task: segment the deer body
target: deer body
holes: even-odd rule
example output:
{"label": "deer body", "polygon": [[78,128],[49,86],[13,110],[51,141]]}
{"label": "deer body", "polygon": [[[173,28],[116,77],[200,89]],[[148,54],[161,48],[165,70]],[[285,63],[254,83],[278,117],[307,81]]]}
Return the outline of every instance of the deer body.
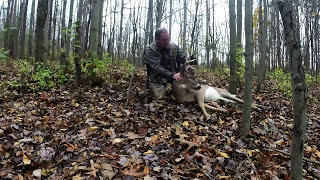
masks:
{"label": "deer body", "polygon": [[[217,101],[221,100],[228,103],[233,103],[237,102],[239,103],[243,103],[243,100],[236,97],[236,95],[232,94],[225,89],[221,88],[214,87],[206,85],[201,85],[195,80],[194,75],[194,71],[189,65],[185,65],[181,67],[180,73],[182,77],[182,81],[180,82],[174,81],[172,87],[172,93],[178,103],[183,103],[197,102],[203,113],[207,119],[210,115],[207,113],[206,108],[221,112],[226,112],[227,110],[223,108],[218,105]],[[205,104],[208,102],[212,102],[215,107]],[[260,110],[256,105],[252,105],[253,109]]]}

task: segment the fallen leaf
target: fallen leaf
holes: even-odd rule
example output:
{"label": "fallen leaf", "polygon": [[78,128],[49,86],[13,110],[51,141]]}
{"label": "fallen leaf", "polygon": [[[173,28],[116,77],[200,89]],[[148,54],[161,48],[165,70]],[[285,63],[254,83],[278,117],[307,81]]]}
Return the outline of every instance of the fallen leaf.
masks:
{"label": "fallen leaf", "polygon": [[320,152],[317,150],[315,150],[315,154],[320,158]]}
{"label": "fallen leaf", "polygon": [[122,142],[122,139],[120,138],[115,138],[112,142],[113,144]]}
{"label": "fallen leaf", "polygon": [[149,150],[143,153],[145,155],[153,153],[153,151],[151,150]]}
{"label": "fallen leaf", "polygon": [[157,166],[153,168],[153,171],[160,172],[161,171],[161,167],[159,166]]}
{"label": "fallen leaf", "polygon": [[227,153],[219,152],[218,154],[222,157],[226,158],[230,158]]}
{"label": "fallen leaf", "polygon": [[26,165],[31,164],[31,160],[23,153],[23,163]]}
{"label": "fallen leaf", "polygon": [[125,135],[130,139],[137,139],[142,138],[140,135],[136,134],[133,132],[129,132]]}
{"label": "fallen leaf", "polygon": [[42,172],[41,174],[42,170],[41,169],[37,169],[33,171],[33,176],[37,177],[37,178],[41,179]]}

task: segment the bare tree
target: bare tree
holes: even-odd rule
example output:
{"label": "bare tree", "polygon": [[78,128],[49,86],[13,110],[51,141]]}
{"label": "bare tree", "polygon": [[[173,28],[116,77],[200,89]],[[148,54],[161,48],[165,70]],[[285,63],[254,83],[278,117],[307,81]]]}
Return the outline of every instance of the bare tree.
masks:
{"label": "bare tree", "polygon": [[200,3],[199,0],[196,0],[195,3],[195,12],[193,25],[190,37],[191,40],[190,45],[189,51],[189,55],[196,54],[197,54],[195,48],[195,44],[198,44],[196,43],[195,43],[195,39],[198,39],[196,38],[195,37],[196,29],[199,22],[198,21],[198,12]]}
{"label": "bare tree", "polygon": [[230,73],[229,90],[230,92],[235,94],[237,90],[237,76],[236,53],[236,31],[235,12],[235,0],[229,0],[229,16],[230,34]]}
{"label": "bare tree", "polygon": [[12,58],[16,58],[17,57],[18,49],[18,35],[17,18],[17,4],[18,0],[13,0],[13,6],[11,8],[11,18],[10,16],[11,22],[11,27],[13,27],[11,31],[10,32],[10,37],[9,42],[10,50],[11,48],[10,54]]}
{"label": "bare tree", "polygon": [[104,0],[102,0],[100,1],[99,10],[99,25],[98,40],[98,55],[101,60],[103,56],[103,45],[102,43],[103,39],[102,35],[103,31],[102,33],[103,17],[103,12]]}
{"label": "bare tree", "polygon": [[92,57],[94,57],[97,55],[98,47],[98,37],[99,19],[99,9],[100,1],[102,0],[93,0],[93,2],[91,12],[91,18],[90,35],[89,48],[89,52],[90,52]]}
{"label": "bare tree", "polygon": [[76,25],[75,30],[75,56],[74,60],[75,66],[75,83],[77,86],[80,85],[81,79],[81,67],[80,63],[81,57],[81,28],[82,16],[83,0],[80,0],[79,3],[79,5],[77,13],[77,18],[75,24]]}
{"label": "bare tree", "polygon": [[293,118],[294,120],[293,137],[291,155],[291,179],[296,180],[302,179],[303,159],[305,135],[306,128],[307,122],[306,110],[307,102],[307,90],[306,86],[304,70],[302,64],[303,59],[300,50],[300,40],[298,39],[296,26],[294,20],[293,21],[292,8],[289,4],[291,2],[285,1],[278,1],[279,9],[282,17],[282,21],[284,26],[284,32],[287,48],[287,52],[289,56],[291,68],[291,77],[293,96]]}
{"label": "bare tree", "polygon": [[154,29],[153,22],[153,0],[149,0],[149,11],[148,18],[150,18],[149,23],[150,21],[149,32],[150,30],[149,37],[149,43],[152,43],[153,41],[154,34],[152,33],[154,32],[153,29]]}
{"label": "bare tree", "polygon": [[169,13],[169,35],[171,39],[172,24],[172,20],[173,6],[172,0],[170,0],[169,8],[170,6]]}
{"label": "bare tree", "polygon": [[55,8],[53,18],[53,30],[52,45],[52,52],[51,59],[54,60],[55,56],[56,39],[56,28],[57,20],[58,6],[58,2],[59,1],[55,0]]}
{"label": "bare tree", "polygon": [[162,17],[163,11],[163,5],[164,1],[162,0],[157,0],[157,4],[156,9],[157,9],[156,18],[156,28],[160,28],[161,26]]}
{"label": "bare tree", "polygon": [[69,55],[70,51],[70,40],[72,33],[72,27],[71,29],[72,25],[73,11],[74,1],[72,0],[70,2],[69,17],[68,27],[67,31],[66,42],[66,59],[68,60]]}
{"label": "bare tree", "polygon": [[48,0],[42,0],[38,2],[37,12],[37,16],[35,32],[35,39],[36,37],[35,46],[35,58],[36,62],[44,62],[46,65],[47,51],[47,45],[45,30],[45,26],[47,18],[48,12]]}
{"label": "bare tree", "polygon": [[237,48],[242,48],[242,0],[237,0]]}
{"label": "bare tree", "polygon": [[210,34],[210,14],[211,16],[210,11],[210,7],[209,0],[206,0],[206,33],[205,42],[206,52],[206,56],[207,70],[209,70],[210,66],[210,53],[211,45],[209,36]]}
{"label": "bare tree", "polygon": [[263,3],[264,9],[263,7],[264,12],[264,16],[262,16],[262,0],[260,0],[259,3],[259,45],[260,55],[259,64],[258,79],[258,83],[257,92],[261,92],[261,86],[262,86],[265,75],[265,68],[266,62],[265,64],[266,54],[266,32],[267,34],[266,25],[266,21],[267,23],[266,17],[267,19],[266,10],[266,1],[264,0]]}
{"label": "bare tree", "polygon": [[183,13],[184,11],[183,20],[184,20],[183,23],[183,34],[182,41],[183,47],[183,51],[186,51],[186,32],[187,34],[186,30],[187,32],[186,26],[187,28],[187,0],[184,0]]}
{"label": "bare tree", "polygon": [[25,56],[25,41],[26,25],[27,14],[28,4],[28,0],[24,0],[23,5],[21,8],[22,19],[21,22],[22,26],[20,34],[20,57],[22,60]]}
{"label": "bare tree", "polygon": [[252,68],[253,60],[253,26],[252,21],[253,23],[252,12],[252,1],[250,0],[245,0],[245,37],[246,41],[245,50],[245,85],[244,98],[243,113],[243,117],[242,122],[240,126],[240,135],[242,138],[246,137],[249,133],[251,121],[250,115],[251,116],[252,93],[252,72],[253,66]]}
{"label": "bare tree", "polygon": [[123,57],[121,57],[122,45],[122,41],[123,25],[123,18],[124,4],[124,0],[121,0],[120,18],[120,24],[119,33],[117,45],[118,45],[117,49],[118,53],[118,57],[117,55],[118,60]]}
{"label": "bare tree", "polygon": [[63,3],[62,18],[61,16],[62,20],[61,37],[61,41],[60,45],[61,49],[60,58],[60,63],[65,66],[69,65],[68,64],[66,57],[65,49],[66,39],[66,33],[65,22],[65,18],[66,10],[67,0],[64,0]]}

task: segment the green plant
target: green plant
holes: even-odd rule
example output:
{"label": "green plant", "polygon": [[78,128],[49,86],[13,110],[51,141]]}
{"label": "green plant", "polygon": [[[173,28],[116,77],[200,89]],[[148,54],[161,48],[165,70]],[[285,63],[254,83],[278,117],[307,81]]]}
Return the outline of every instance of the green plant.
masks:
{"label": "green plant", "polygon": [[244,50],[241,46],[240,48],[237,48],[236,53],[237,69],[237,75],[241,78],[239,79],[244,80],[245,69],[244,54]]}
{"label": "green plant", "polygon": [[287,96],[291,97],[292,95],[292,91],[291,80],[290,73],[284,72],[281,68],[277,68],[270,76],[274,79],[276,84],[276,88],[282,92]]}
{"label": "green plant", "polygon": [[134,65],[130,63],[126,60],[122,60],[121,62],[120,60],[120,67],[123,72],[127,72],[125,74],[125,78],[129,78],[131,73],[134,71],[135,67]]}
{"label": "green plant", "polygon": [[42,62],[38,62],[36,65],[36,69],[37,69],[35,73],[33,74],[32,75],[32,79],[37,82],[38,86],[39,84],[40,89],[44,90],[48,90],[52,88],[55,84],[55,82],[53,80],[52,72],[49,68],[45,67],[43,63]]}
{"label": "green plant", "polygon": [[20,82],[17,80],[13,80],[11,81],[7,81],[8,87],[11,89],[16,89],[21,87],[22,86]]}
{"label": "green plant", "polygon": [[32,62],[25,60],[16,60],[15,62],[14,60],[14,65],[18,70],[20,73],[25,74],[32,74],[33,70],[33,67]]}
{"label": "green plant", "polygon": [[106,57],[102,59],[102,60],[97,57],[96,58],[87,60],[82,59],[81,61],[82,67],[82,72],[83,72],[85,76],[89,77],[95,75],[93,74],[100,75],[104,75],[108,72],[108,68],[111,64],[112,63],[110,57]]}

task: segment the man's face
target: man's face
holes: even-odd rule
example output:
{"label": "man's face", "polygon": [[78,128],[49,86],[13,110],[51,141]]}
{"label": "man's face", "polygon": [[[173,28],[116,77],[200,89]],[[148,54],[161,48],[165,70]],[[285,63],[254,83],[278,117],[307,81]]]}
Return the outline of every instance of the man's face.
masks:
{"label": "man's face", "polygon": [[170,38],[168,33],[166,32],[162,32],[164,33],[161,33],[160,37],[157,41],[158,45],[163,48],[168,48],[170,43]]}

